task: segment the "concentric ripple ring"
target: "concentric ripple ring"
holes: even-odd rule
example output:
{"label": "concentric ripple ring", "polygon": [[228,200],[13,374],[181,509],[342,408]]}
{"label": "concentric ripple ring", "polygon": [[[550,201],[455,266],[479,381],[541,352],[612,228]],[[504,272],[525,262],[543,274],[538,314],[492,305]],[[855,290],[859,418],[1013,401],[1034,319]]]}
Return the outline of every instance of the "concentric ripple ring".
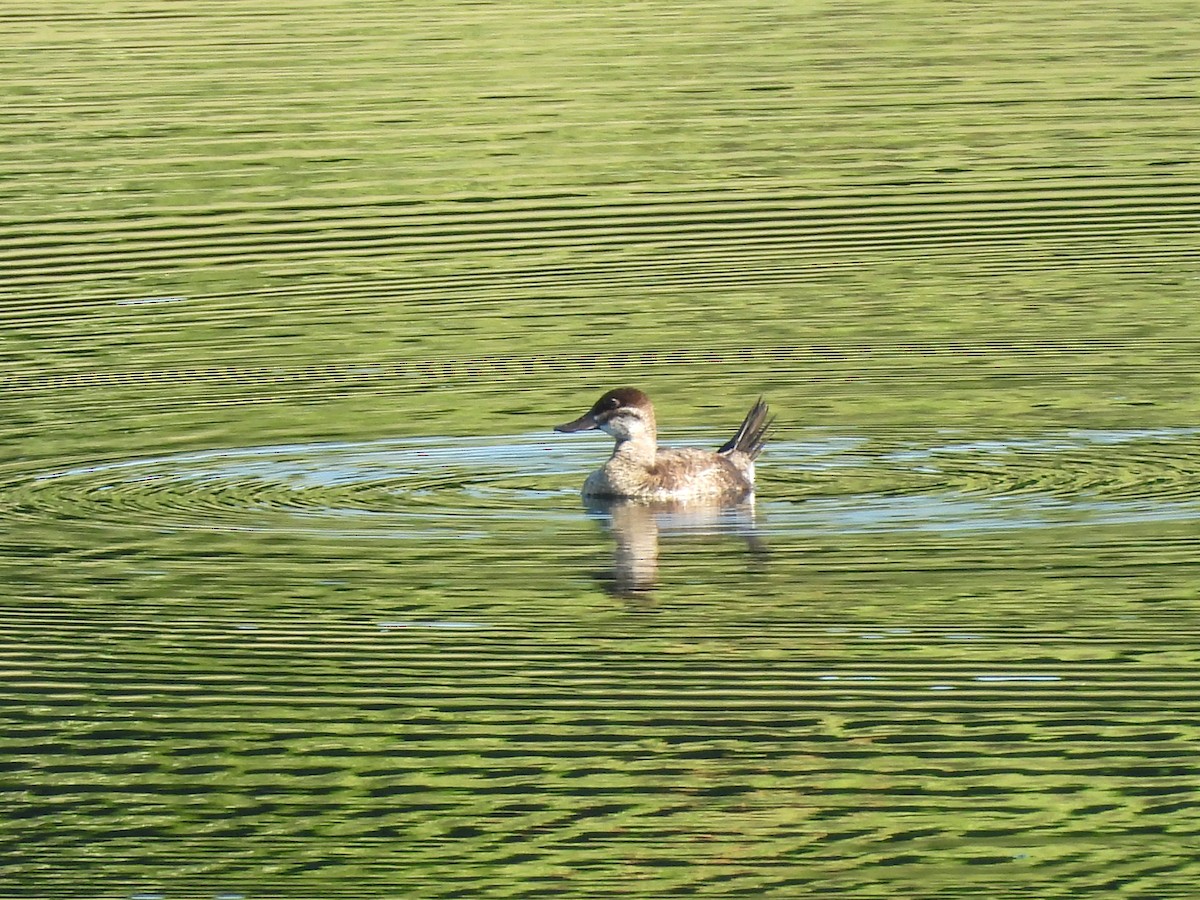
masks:
{"label": "concentric ripple ring", "polygon": [[[540,433],[494,437],[393,439],[362,442],[293,444],[214,450],[126,460],[34,474],[1,487],[13,518],[67,518],[102,525],[137,526],[159,530],[272,531],[346,537],[472,536],[500,531],[515,521],[549,527],[579,518],[578,485],[608,450],[594,442],[565,442]],[[816,433],[805,439],[772,442],[760,471],[758,508],[765,531],[780,533],[934,530],[969,531],[1140,521],[1200,519],[1200,429],[1161,429],[1153,431],[1073,431],[1028,438],[875,444],[866,438]],[[706,437],[681,442],[706,446]]]}

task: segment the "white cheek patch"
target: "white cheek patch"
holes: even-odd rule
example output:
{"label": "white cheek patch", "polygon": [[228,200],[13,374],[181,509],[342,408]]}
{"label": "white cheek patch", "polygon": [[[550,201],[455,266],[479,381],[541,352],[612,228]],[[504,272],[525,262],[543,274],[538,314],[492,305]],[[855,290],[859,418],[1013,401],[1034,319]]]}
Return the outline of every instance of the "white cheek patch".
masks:
{"label": "white cheek patch", "polygon": [[628,436],[632,417],[629,413],[622,410],[616,413],[607,420],[597,426],[603,431],[611,436],[620,438]]}

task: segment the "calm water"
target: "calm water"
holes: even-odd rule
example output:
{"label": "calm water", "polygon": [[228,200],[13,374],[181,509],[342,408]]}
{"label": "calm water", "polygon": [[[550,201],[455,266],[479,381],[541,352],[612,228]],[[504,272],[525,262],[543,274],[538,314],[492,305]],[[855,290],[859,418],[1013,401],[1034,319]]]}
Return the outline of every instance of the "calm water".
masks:
{"label": "calm water", "polygon": [[[1200,22],[1190,4],[726,4],[232,3],[53,5],[4,14],[0,38],[0,385],[0,693],[0,895],[136,898],[843,896],[1193,897],[1200,878],[1200,237]],[[653,395],[667,442],[715,447],[761,393],[780,415],[753,507],[719,511],[584,508],[577,487],[608,450],[602,437],[548,431],[621,383]]]}

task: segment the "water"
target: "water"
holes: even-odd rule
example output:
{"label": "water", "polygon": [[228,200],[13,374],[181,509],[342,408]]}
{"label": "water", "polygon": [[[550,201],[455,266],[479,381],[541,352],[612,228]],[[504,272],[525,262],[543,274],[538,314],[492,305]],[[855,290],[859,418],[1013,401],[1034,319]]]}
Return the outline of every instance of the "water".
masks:
{"label": "water", "polygon": [[[0,147],[0,490],[1,894],[130,898],[677,896],[1191,896],[1197,877],[1200,375],[1195,305],[1199,224],[1194,14],[1167,2],[1124,11],[1084,2],[975,8],[652,3],[589,9],[550,4],[405,6],[315,0],[291,5],[63,6],[4,17],[5,139]],[[622,383],[649,392],[668,443],[716,447],[761,393],[779,414],[753,506],[721,511],[584,507],[577,488],[607,452],[604,437],[549,431]]]}

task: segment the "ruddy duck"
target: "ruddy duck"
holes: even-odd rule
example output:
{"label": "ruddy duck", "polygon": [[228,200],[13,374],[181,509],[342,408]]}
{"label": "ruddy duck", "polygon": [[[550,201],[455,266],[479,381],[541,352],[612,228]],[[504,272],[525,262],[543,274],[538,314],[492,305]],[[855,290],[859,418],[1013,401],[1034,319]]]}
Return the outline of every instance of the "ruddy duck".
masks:
{"label": "ruddy duck", "polygon": [[686,448],[662,449],[657,448],[655,414],[650,400],[642,391],[632,388],[619,388],[606,393],[579,419],[554,427],[559,433],[600,429],[617,439],[611,458],[584,481],[584,497],[617,498],[657,501],[699,501],[731,503],[753,495],[755,475],[754,461],[762,451],[769,426],[767,404],[760,398],[745,418],[734,437],[716,451]]}

